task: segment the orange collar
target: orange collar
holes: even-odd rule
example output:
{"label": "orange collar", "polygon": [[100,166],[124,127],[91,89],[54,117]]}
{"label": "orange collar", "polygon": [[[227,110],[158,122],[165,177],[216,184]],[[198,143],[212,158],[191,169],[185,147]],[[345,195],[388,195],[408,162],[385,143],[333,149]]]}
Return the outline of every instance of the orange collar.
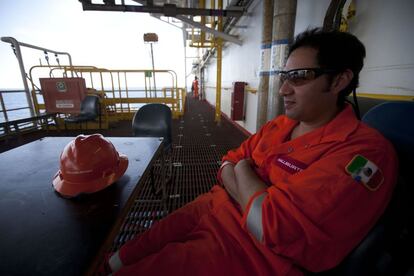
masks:
{"label": "orange collar", "polygon": [[[304,138],[311,145],[323,143],[327,142],[340,141],[345,141],[349,135],[355,131],[358,126],[360,122],[358,121],[350,104],[346,104],[345,108],[333,119],[329,123],[314,130],[302,136],[297,138],[298,139]],[[287,118],[289,117],[284,116],[284,123],[288,131],[289,134],[298,123],[299,122],[294,120]]]}
{"label": "orange collar", "polygon": [[360,123],[360,122],[356,117],[353,110],[352,106],[350,104],[346,104],[345,108],[332,120],[328,124],[324,126],[324,130],[322,134],[321,141],[319,142],[343,141],[345,141],[350,134],[354,132]]}

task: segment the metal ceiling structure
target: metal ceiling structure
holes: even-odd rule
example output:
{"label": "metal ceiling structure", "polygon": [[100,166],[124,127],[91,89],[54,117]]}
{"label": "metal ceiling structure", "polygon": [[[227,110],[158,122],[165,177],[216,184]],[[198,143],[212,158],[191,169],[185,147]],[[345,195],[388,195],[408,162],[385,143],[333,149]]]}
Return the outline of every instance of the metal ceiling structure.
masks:
{"label": "metal ceiling structure", "polygon": [[[177,19],[173,24],[183,29],[187,34],[187,38],[189,37],[188,32],[189,28],[197,29],[201,32],[209,33],[226,41],[242,45],[242,41],[235,36],[230,34],[230,30],[234,27],[236,22],[246,13],[253,0],[232,0],[227,5],[225,9],[205,8],[207,0],[165,0],[132,0],[128,1],[122,0],[103,0],[99,1],[85,0],[79,0],[82,4],[83,10],[100,11],[135,12],[149,13],[153,16],[160,19],[164,17]],[[218,30],[217,26],[209,26],[201,21],[196,20],[196,17],[222,17],[224,22],[223,27],[223,31]],[[217,6],[215,2],[220,0],[212,1],[208,1],[209,5],[215,7]]]}
{"label": "metal ceiling structure", "polygon": [[233,16],[238,17],[243,14],[243,10],[237,9],[226,9],[228,10],[198,8],[185,6],[186,1],[133,1],[142,5],[128,5],[122,0],[120,4],[113,0],[104,0],[102,4],[100,3],[94,3],[90,0],[81,0],[84,10],[118,11],[129,12],[136,12],[153,13],[164,14],[165,16],[190,15],[197,16],[195,15],[206,16]]}

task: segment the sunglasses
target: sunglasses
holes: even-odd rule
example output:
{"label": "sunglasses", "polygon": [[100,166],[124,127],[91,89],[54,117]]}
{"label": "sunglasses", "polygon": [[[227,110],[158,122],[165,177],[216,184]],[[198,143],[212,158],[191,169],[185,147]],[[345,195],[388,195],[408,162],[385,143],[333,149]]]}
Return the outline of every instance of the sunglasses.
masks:
{"label": "sunglasses", "polygon": [[313,68],[298,68],[300,69],[295,69],[287,71],[279,71],[278,74],[279,75],[281,84],[283,84],[286,80],[293,86],[300,86],[305,84],[315,79],[324,74],[335,73],[339,71],[333,69]]}

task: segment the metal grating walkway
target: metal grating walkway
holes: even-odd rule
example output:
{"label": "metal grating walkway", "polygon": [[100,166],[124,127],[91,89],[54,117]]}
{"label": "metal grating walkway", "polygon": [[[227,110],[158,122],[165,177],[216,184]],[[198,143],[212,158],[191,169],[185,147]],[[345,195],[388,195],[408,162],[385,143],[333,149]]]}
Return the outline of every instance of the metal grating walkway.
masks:
{"label": "metal grating walkway", "polygon": [[[156,221],[164,217],[169,213],[191,201],[199,195],[208,191],[216,182],[216,176],[223,155],[229,150],[238,146],[247,136],[224,118],[219,126],[214,121],[214,109],[206,103],[188,97],[185,115],[180,119],[173,120],[173,149],[170,157],[173,163],[171,177],[171,181],[167,187],[167,201],[162,201],[160,196],[155,196],[152,191],[150,177],[145,179],[139,194],[124,221],[119,232],[112,245],[111,251],[115,251],[124,243],[148,229]],[[156,186],[161,184],[160,162],[158,160],[154,167],[154,174]]]}

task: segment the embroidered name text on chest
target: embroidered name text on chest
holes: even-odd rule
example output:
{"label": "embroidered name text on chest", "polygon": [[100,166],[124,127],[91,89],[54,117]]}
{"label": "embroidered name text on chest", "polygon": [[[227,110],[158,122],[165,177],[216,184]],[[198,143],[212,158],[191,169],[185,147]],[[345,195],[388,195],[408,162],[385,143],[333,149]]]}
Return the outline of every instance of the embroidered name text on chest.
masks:
{"label": "embroidered name text on chest", "polygon": [[291,174],[294,174],[299,172],[307,168],[309,166],[308,165],[298,160],[297,160],[285,155],[280,155],[275,158],[275,164],[279,167]]}

